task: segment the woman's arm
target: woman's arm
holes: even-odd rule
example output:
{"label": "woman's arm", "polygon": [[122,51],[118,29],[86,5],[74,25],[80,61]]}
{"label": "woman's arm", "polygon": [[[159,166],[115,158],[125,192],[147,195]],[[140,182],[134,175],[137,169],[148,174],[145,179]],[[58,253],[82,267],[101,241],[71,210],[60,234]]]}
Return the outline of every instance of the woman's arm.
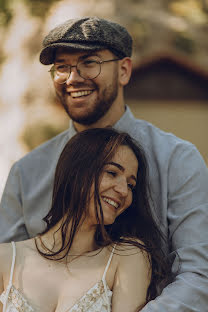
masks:
{"label": "woman's arm", "polygon": [[120,255],[118,255],[118,265],[113,287],[112,312],[119,312],[123,311],[128,312],[135,312],[140,310],[146,304],[146,300],[147,290],[150,283],[151,277],[151,266],[148,257],[147,253],[143,251],[136,247],[128,245],[127,247],[123,246],[121,251],[119,250],[115,252]]}

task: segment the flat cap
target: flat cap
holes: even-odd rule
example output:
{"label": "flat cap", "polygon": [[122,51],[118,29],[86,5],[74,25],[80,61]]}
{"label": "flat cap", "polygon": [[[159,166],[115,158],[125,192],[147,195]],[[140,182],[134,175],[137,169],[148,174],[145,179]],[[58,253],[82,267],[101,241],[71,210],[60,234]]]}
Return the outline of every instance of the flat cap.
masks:
{"label": "flat cap", "polygon": [[86,18],[72,19],[68,20],[62,24],[61,24],[49,32],[49,34],[44,38],[43,43],[43,48],[40,54],[40,62],[45,65],[51,64],[54,62],[55,52],[57,48],[63,47],[78,50],[84,50],[88,51],[93,50],[108,49],[120,58],[126,57],[126,56],[130,57],[132,53],[132,39],[130,35],[126,29],[122,26],[114,22],[103,19],[96,17],[84,17]]}

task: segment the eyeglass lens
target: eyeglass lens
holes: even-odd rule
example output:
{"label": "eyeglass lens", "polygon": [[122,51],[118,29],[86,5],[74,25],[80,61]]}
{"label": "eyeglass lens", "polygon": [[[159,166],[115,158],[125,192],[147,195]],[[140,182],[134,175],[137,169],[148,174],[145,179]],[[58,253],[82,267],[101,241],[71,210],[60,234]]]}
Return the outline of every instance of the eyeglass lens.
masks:
{"label": "eyeglass lens", "polygon": [[61,84],[65,83],[68,79],[71,73],[72,68],[75,67],[77,71],[78,74],[84,79],[93,79],[97,77],[100,74],[101,70],[101,65],[104,63],[108,62],[117,61],[121,59],[112,59],[103,61],[91,59],[86,59],[84,60],[78,61],[77,65],[73,65],[73,66],[65,64],[59,65],[54,65],[51,69],[50,71],[53,79],[54,79],[54,81],[60,84]]}
{"label": "eyeglass lens", "polygon": [[86,60],[78,62],[76,66],[64,65],[55,65],[53,69],[52,68],[53,74],[53,79],[58,83],[65,83],[69,77],[71,73],[72,67],[76,67],[76,69],[78,73],[82,78],[87,79],[93,79],[97,77],[100,73],[101,69],[101,65],[99,62],[92,60]]}

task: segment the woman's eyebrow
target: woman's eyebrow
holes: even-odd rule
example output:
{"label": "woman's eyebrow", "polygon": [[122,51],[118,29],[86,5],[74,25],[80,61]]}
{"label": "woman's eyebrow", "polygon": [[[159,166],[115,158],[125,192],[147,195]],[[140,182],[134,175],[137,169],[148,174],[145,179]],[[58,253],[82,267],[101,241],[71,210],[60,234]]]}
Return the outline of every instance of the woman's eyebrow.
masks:
{"label": "woman's eyebrow", "polygon": [[[116,167],[121,171],[124,172],[125,170],[125,168],[119,164],[114,162],[109,162],[105,164],[108,165],[112,165]],[[135,180],[136,183],[137,181],[137,180],[135,176],[133,175],[131,175],[131,178]]]}

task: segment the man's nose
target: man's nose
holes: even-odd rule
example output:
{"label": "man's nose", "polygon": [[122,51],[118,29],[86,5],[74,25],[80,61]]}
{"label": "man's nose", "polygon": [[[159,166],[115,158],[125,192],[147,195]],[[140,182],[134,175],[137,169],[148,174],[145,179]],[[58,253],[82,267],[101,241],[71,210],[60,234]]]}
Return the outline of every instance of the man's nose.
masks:
{"label": "man's nose", "polygon": [[76,66],[71,66],[71,70],[68,78],[66,81],[67,86],[68,85],[72,84],[76,82],[81,82],[79,81],[83,82],[85,79],[80,76],[77,70]]}

